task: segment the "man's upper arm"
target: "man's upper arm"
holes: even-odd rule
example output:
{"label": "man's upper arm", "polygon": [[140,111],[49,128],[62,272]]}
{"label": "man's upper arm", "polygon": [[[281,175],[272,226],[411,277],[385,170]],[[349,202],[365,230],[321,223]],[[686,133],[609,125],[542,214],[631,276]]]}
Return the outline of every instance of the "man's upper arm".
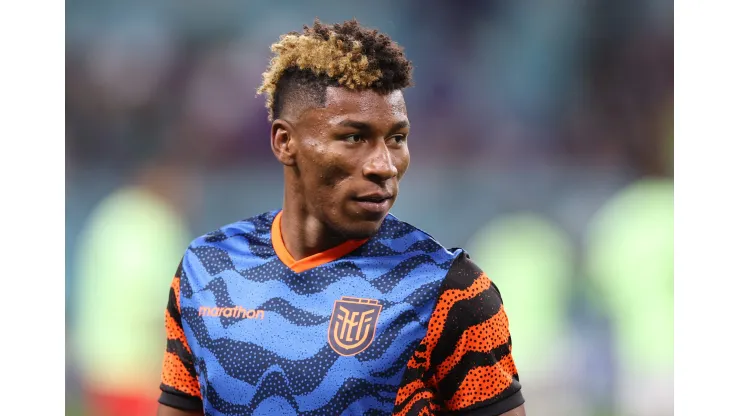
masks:
{"label": "man's upper arm", "polygon": [[492,410],[487,407],[484,407],[468,411],[448,412],[447,415],[464,416],[492,416],[496,415],[501,416],[526,416],[524,405],[523,404],[502,414],[492,413]]}
{"label": "man's upper arm", "polygon": [[507,412],[500,416],[526,416],[524,405],[523,404]]}
{"label": "man's upper arm", "polygon": [[160,404],[157,412],[157,416],[201,416],[204,414],[202,410],[192,411],[187,411],[175,408]]}
{"label": "man's upper arm", "polygon": [[203,406],[194,358],[183,329],[180,305],[180,278],[186,278],[181,261],[170,288],[168,304],[165,313],[165,322],[167,337],[167,344],[164,358],[160,388],[162,392],[159,399],[160,407],[159,414],[170,415],[188,415],[202,413]]}
{"label": "man's upper arm", "polygon": [[438,401],[452,414],[476,416],[481,415],[492,416],[496,415],[517,416],[524,415],[523,398],[517,370],[512,354],[512,346],[508,320],[499,291],[493,283],[469,258],[466,253],[462,253],[454,262],[443,285],[435,314],[445,318],[439,323],[438,341],[433,350],[430,362]]}

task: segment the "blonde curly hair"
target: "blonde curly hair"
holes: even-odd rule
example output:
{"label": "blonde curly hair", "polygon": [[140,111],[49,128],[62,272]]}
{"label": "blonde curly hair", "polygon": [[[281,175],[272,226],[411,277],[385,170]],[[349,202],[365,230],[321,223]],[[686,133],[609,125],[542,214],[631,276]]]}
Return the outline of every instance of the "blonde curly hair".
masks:
{"label": "blonde curly hair", "polygon": [[385,93],[411,86],[411,63],[405,56],[401,47],[384,34],[363,27],[354,19],[340,24],[326,25],[316,20],[313,27],[304,26],[304,33],[292,32],[284,35],[270,47],[274,54],[267,69],[263,74],[263,81],[256,93],[266,95],[266,105],[270,122],[279,117],[294,89],[303,89],[323,101],[327,86],[340,86],[356,90],[370,89]]}

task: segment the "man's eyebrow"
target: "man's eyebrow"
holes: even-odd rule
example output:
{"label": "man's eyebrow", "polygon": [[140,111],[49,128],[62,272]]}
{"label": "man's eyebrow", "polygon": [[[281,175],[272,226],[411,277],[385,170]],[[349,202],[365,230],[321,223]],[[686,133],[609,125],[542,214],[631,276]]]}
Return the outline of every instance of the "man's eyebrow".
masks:
{"label": "man's eyebrow", "polygon": [[363,130],[370,130],[371,126],[367,123],[359,121],[351,120],[343,120],[342,122],[338,123],[338,126],[356,128],[354,129]]}
{"label": "man's eyebrow", "polygon": [[[338,126],[355,128],[356,129],[365,131],[373,129],[370,124],[364,122],[353,120],[344,120],[338,124]],[[391,127],[391,131],[394,131],[410,127],[410,124],[408,120],[404,120],[397,122]]]}
{"label": "man's eyebrow", "polygon": [[393,125],[391,129],[392,131],[399,130],[405,128],[409,128],[410,126],[410,124],[408,120],[403,120],[398,122],[397,122]]}

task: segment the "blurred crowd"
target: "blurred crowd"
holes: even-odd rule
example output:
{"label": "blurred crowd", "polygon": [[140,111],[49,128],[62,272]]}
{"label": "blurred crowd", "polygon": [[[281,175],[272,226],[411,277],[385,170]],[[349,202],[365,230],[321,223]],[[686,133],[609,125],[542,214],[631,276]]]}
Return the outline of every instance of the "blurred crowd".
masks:
{"label": "blurred crowd", "polygon": [[71,167],[93,165],[125,167],[147,156],[163,141],[174,140],[182,152],[216,170],[271,158],[265,139],[269,131],[263,99],[254,94],[269,58],[269,45],[286,31],[297,30],[317,17],[329,22],[354,16],[386,32],[405,47],[415,66],[415,86],[406,93],[416,140],[412,143],[415,158],[435,164],[444,156],[444,163],[519,163],[534,158],[557,162],[626,165],[656,172],[665,158],[658,149],[672,113],[673,69],[672,2],[648,1],[591,1],[563,0],[556,2],[485,0],[376,2],[352,5],[337,1],[307,2],[207,2],[96,2],[75,0],[67,3],[67,157]]}
{"label": "blurred crowd", "polygon": [[[281,206],[281,172],[268,146],[269,126],[263,98],[255,95],[270,56],[269,46],[280,34],[299,29],[317,17],[326,23],[353,18],[385,32],[404,47],[414,66],[414,86],[405,93],[412,129],[409,144],[413,161],[394,214],[428,231],[447,246],[464,246],[502,289],[511,319],[514,348],[532,415],[672,415],[673,288],[673,3],[665,0],[515,1],[506,0],[302,1],[68,0],[66,4],[67,317],[68,351],[67,394],[69,414],[115,414],[116,408],[138,409],[135,397],[156,400],[158,364],[164,349],[164,311],[170,279],[189,240],[227,223]],[[132,303],[147,307],[130,313]]]}

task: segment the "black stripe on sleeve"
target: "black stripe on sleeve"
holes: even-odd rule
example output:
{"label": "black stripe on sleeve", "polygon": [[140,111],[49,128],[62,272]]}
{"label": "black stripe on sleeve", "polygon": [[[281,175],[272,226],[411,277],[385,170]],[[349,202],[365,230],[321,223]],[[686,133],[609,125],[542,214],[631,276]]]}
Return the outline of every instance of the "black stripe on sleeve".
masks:
{"label": "black stripe on sleeve", "polygon": [[197,379],[197,373],[195,367],[194,357],[187,349],[179,339],[167,339],[167,347],[166,351],[175,354],[181,361],[184,366],[188,371],[188,372],[193,378]]}
{"label": "black stripe on sleeve", "polygon": [[499,398],[496,398],[485,401],[478,404],[471,409],[467,409],[460,411],[443,413],[446,415],[463,416],[498,416],[515,408],[524,404],[525,400],[519,388],[515,390],[511,387],[505,390],[500,397],[504,397],[503,399]]}
{"label": "black stripe on sleeve", "polygon": [[432,367],[436,367],[454,353],[458,342],[465,331],[490,319],[498,313],[501,307],[501,301],[492,285],[474,298],[458,301],[452,306],[446,319],[443,328],[439,341],[432,354],[430,360]]}
{"label": "black stripe on sleeve", "polygon": [[[446,401],[452,397],[470,371],[478,367],[491,366],[495,365],[498,361],[497,357],[508,354],[509,350],[508,345],[505,344],[496,348],[491,352],[469,352],[463,356],[459,363],[441,380],[438,380],[438,396],[441,400]],[[518,377],[515,373],[512,385],[518,384]]]}
{"label": "black stripe on sleeve", "polygon": [[188,395],[169,386],[163,385],[161,387],[162,391],[159,398],[158,402],[163,405],[177,409],[187,411],[203,411],[203,403],[200,398]]}

